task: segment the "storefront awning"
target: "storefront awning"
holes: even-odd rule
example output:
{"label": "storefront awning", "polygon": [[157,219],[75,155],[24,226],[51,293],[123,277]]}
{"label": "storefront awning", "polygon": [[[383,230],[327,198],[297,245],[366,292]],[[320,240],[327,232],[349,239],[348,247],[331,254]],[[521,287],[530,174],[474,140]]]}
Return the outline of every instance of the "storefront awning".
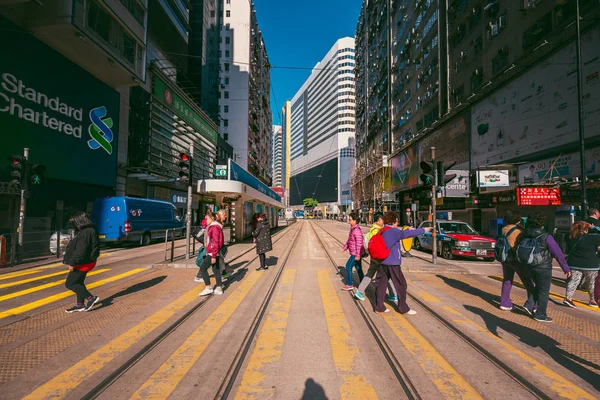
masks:
{"label": "storefront awning", "polygon": [[253,188],[242,182],[232,180],[214,179],[210,179],[208,180],[198,180],[198,193],[211,193],[215,195],[237,196],[239,195],[243,201],[255,201],[265,203],[276,207],[285,208],[282,202],[277,201],[269,196]]}

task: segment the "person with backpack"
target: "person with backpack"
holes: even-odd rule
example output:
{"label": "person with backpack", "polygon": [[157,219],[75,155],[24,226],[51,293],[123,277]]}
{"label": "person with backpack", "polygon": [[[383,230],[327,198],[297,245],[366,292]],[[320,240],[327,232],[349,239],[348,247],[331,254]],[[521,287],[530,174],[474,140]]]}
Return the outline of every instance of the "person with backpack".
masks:
{"label": "person with backpack", "polygon": [[[221,226],[218,222],[216,216],[212,211],[208,211],[205,217],[207,224],[204,240],[204,246],[206,250],[206,256],[200,268],[198,276],[201,276],[205,284],[205,288],[198,296],[217,295],[222,295],[223,293],[221,271],[218,263],[219,253],[222,247],[224,240],[223,234]],[[214,288],[210,286],[210,277],[207,269],[212,266],[212,267],[216,281],[216,285]]]}
{"label": "person with backpack", "polygon": [[[547,315],[547,308],[552,278],[552,258],[556,259],[568,279],[572,275],[564,255],[559,246],[551,235],[544,231],[543,227],[546,223],[546,216],[540,212],[536,212],[529,215],[527,219],[527,228],[518,244],[516,253],[517,259],[530,272],[535,285],[535,291],[529,296],[525,309],[536,321],[543,322],[552,322],[552,318]],[[537,304],[537,310],[534,311],[532,304]]]}
{"label": "person with backpack", "polygon": [[[495,249],[495,256],[497,261],[501,262],[503,271],[503,280],[501,294],[500,309],[506,311],[512,311],[513,305],[510,296],[513,284],[514,276],[516,272],[526,289],[528,300],[536,289],[530,276],[527,272],[516,259],[515,251],[522,235],[524,230],[520,224],[521,220],[521,215],[516,211],[509,211],[505,219],[507,225],[502,228],[502,234],[496,242]],[[524,307],[527,307],[533,310],[534,304],[525,303]]]}
{"label": "person with backpack", "polygon": [[[100,297],[92,295],[87,289],[84,282],[88,272],[96,266],[96,262],[100,254],[98,235],[96,229],[86,213],[82,212],[78,212],[71,217],[68,222],[75,230],[75,236],[69,243],[64,254],[63,263],[69,266],[70,271],[67,276],[65,284],[66,288],[76,293],[77,301],[76,305],[65,310],[68,313],[88,311],[100,300]],[[87,299],[87,304],[83,303]]]}
{"label": "person with backpack", "polygon": [[[223,244],[219,256],[220,267],[222,274],[223,280],[227,280],[230,276],[226,268],[226,261],[225,261],[228,251],[227,245]],[[222,228],[222,230],[227,220],[227,209],[222,208],[217,211],[217,219]]]}
{"label": "person with backpack", "polygon": [[353,212],[349,214],[348,220],[350,225],[350,229],[348,239],[343,247],[342,251],[349,251],[350,256],[345,266],[346,270],[346,285],[342,286],[342,290],[349,291],[354,289],[353,282],[353,268],[356,269],[360,282],[364,277],[361,262],[361,257],[364,251],[363,242],[364,241],[362,231],[358,222],[358,215]]}
{"label": "person with backpack", "polygon": [[[200,246],[197,253],[196,264],[198,268],[201,268],[203,263],[206,256],[206,249],[204,246],[204,239],[207,225],[206,223],[206,219],[203,219],[200,228],[195,232],[194,237],[196,241],[198,241]],[[194,282],[203,282],[200,271],[196,277],[195,276]]]}
{"label": "person with backpack", "polygon": [[266,263],[266,253],[272,250],[272,242],[269,223],[265,214],[261,214],[257,213],[255,216],[255,220],[257,221],[256,228],[252,233],[256,243],[256,251],[259,257],[260,261],[260,266],[256,271],[261,271],[268,270],[268,267]]}
{"label": "person with backpack", "polygon": [[566,295],[563,304],[572,308],[577,308],[573,301],[573,296],[583,277],[588,282],[589,304],[592,307],[598,308],[598,303],[595,297],[595,290],[596,282],[600,268],[596,255],[600,242],[600,235],[592,233],[593,226],[589,222],[578,221],[572,225],[568,241],[568,255],[567,260],[572,273],[571,277],[567,280]]}
{"label": "person with backpack", "polygon": [[401,241],[402,239],[415,237],[431,231],[432,227],[404,230],[398,229],[399,216],[396,212],[390,211],[384,215],[384,221],[385,225],[370,242],[371,256],[381,260],[377,273],[376,282],[376,292],[375,313],[384,313],[389,311],[385,305],[385,297],[388,279],[391,279],[398,295],[398,313],[410,315],[415,315],[417,311],[410,309],[406,302],[407,292],[407,282],[401,270],[402,257],[401,256]]}
{"label": "person with backpack", "polygon": [[[362,301],[365,299],[365,290],[372,281],[379,267],[380,262],[374,258],[370,258],[369,268],[366,274],[360,283],[358,289],[354,292],[354,297]],[[363,244],[366,251],[368,254],[368,244],[371,238],[377,234],[384,226],[383,214],[377,212],[374,216],[374,223],[367,234],[365,234]],[[397,302],[398,298],[391,280],[388,280],[388,291],[387,300],[390,301]]]}

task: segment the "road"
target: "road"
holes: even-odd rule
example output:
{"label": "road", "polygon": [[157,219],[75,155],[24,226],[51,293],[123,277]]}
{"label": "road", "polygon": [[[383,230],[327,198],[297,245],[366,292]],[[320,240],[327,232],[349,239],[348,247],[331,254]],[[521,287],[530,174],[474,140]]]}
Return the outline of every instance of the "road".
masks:
{"label": "road", "polygon": [[[142,248],[116,249],[104,254],[88,281],[92,292],[103,299],[91,312],[65,314],[75,297],[63,287],[67,269],[60,262],[40,267],[0,272],[0,398],[137,399],[155,398],[324,399],[499,399],[508,396],[518,399],[600,398],[600,316],[598,310],[582,306],[575,310],[560,305],[561,281],[555,281],[549,313],[555,320],[552,324],[537,323],[517,307],[511,313],[498,309],[500,283],[491,277],[501,274],[499,264],[455,259],[432,267],[429,254],[421,253],[402,262],[409,284],[409,304],[418,314],[410,317],[396,313],[393,302],[386,305],[391,312],[381,315],[373,313],[373,287],[367,290],[368,301],[360,302],[342,289],[342,269],[348,256],[340,250],[349,230],[346,223],[322,221],[301,221],[275,234],[267,272],[255,271],[259,264],[251,243],[231,245],[229,265],[234,271],[222,296],[198,297],[205,285],[193,281],[197,270],[191,262],[164,263],[164,243]],[[524,290],[514,287],[512,298],[515,305],[524,302]],[[577,293],[579,300],[585,300],[585,293]]]}

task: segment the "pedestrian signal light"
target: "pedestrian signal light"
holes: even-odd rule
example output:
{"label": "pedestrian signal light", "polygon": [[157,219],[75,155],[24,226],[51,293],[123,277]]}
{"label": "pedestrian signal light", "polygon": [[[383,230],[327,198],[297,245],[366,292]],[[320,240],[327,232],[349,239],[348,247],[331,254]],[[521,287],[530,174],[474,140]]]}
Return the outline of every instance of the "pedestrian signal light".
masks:
{"label": "pedestrian signal light", "polygon": [[45,181],[45,177],[44,174],[46,170],[45,166],[41,164],[33,164],[31,167],[31,173],[30,180],[31,184],[36,185],[40,185]]}
{"label": "pedestrian signal light", "polygon": [[426,186],[432,186],[434,183],[434,178],[432,172],[434,171],[434,167],[433,162],[429,161],[421,161],[420,164],[421,169],[422,173],[420,175],[420,179],[422,183]]}

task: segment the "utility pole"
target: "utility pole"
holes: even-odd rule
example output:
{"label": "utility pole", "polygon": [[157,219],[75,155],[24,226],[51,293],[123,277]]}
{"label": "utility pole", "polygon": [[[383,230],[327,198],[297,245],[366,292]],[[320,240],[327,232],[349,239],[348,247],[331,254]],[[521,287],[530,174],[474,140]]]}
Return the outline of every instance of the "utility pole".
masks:
{"label": "utility pole", "polygon": [[193,174],[193,162],[194,158],[193,154],[194,148],[193,143],[190,143],[189,154],[190,158],[189,163],[189,177],[188,181],[187,204],[186,227],[186,254],[185,258],[190,260],[190,245],[192,221],[192,196]]}
{"label": "utility pole", "polygon": [[26,214],[26,200],[27,196],[26,193],[28,189],[28,167],[29,148],[24,148],[24,153],[22,170],[21,175],[21,186],[20,209],[19,213],[18,236],[18,247],[19,245],[18,254],[18,260],[21,261],[23,256],[24,250],[24,221]]}
{"label": "utility pole", "polygon": [[587,195],[586,172],[585,146],[584,125],[582,97],[582,88],[583,84],[582,79],[581,41],[581,29],[580,22],[581,18],[580,13],[580,1],[576,0],[576,29],[577,33],[576,46],[577,76],[577,93],[578,99],[577,103],[578,107],[578,121],[580,148],[581,181],[581,205],[582,219],[585,220],[588,215]]}
{"label": "utility pole", "polygon": [[432,263],[437,266],[437,234],[436,211],[437,187],[438,174],[436,166],[435,158],[435,147],[431,147],[431,161],[433,166],[434,166],[433,170],[434,176],[432,188],[432,224],[433,228],[432,233]]}

